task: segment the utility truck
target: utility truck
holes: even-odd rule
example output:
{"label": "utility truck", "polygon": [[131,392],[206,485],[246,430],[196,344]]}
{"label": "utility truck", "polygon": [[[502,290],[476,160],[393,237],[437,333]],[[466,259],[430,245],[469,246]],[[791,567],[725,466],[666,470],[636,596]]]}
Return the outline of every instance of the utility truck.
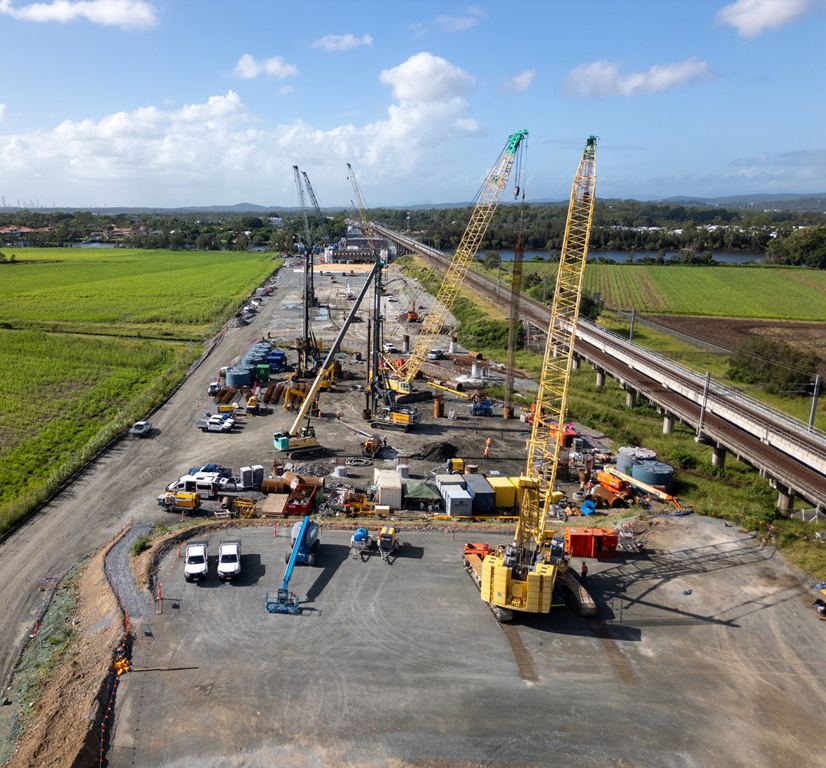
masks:
{"label": "utility truck", "polygon": [[197,541],[187,544],[184,568],[184,574],[186,582],[192,582],[206,580],[208,573],[208,543],[205,541]]}
{"label": "utility truck", "polygon": [[236,539],[232,540],[224,540],[220,542],[218,552],[218,561],[217,570],[219,578],[223,581],[229,581],[241,574],[241,541]]}

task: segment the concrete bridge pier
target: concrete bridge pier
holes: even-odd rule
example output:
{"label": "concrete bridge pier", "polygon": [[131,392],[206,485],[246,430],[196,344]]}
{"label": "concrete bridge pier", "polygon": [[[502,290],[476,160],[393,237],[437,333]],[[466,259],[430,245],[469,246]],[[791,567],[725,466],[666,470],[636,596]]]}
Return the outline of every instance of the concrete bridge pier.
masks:
{"label": "concrete bridge pier", "polygon": [[572,370],[579,370],[581,366],[581,358],[578,354],[574,353],[572,359]]}
{"label": "concrete bridge pier", "polygon": [[666,411],[663,415],[663,424],[662,431],[664,435],[668,435],[672,433],[675,419],[674,414]]}
{"label": "concrete bridge pier", "polygon": [[636,390],[630,388],[626,388],[626,394],[625,403],[627,408],[633,408],[636,406],[637,394]]}
{"label": "concrete bridge pier", "polygon": [[796,495],[794,490],[785,486],[778,482],[775,485],[778,492],[777,507],[780,514],[784,517],[789,517],[793,510],[795,498]]}
{"label": "concrete bridge pier", "polygon": [[605,384],[605,372],[603,369],[596,367],[596,387],[599,389],[603,388]]}
{"label": "concrete bridge pier", "polygon": [[725,468],[725,460],[727,451],[725,447],[719,444],[714,444],[712,447],[712,457],[711,461],[712,467],[722,470]]}

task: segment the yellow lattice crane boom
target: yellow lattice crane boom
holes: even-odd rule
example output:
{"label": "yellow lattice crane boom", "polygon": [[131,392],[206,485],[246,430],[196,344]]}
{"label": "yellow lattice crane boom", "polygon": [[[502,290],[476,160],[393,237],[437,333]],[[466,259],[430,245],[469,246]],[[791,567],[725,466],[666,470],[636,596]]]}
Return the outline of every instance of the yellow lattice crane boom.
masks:
{"label": "yellow lattice crane boom", "polygon": [[478,250],[505,189],[519,149],[529,133],[525,130],[521,130],[509,136],[507,143],[485,180],[477,196],[470,220],[443,279],[435,301],[424,320],[410,356],[396,374],[397,389],[409,392],[409,384],[417,375],[444,326],[466,274]]}
{"label": "yellow lattice crane boom", "polygon": [[527,448],[527,463],[525,474],[519,478],[519,518],[513,543],[487,556],[482,565],[481,599],[505,611],[548,612],[556,578],[568,568],[564,558],[554,557],[545,538],[545,525],[551,505],[562,497],[554,489],[559,456],[563,440],[576,327],[579,315],[583,281],[594,207],[596,172],[595,159],[596,137],[591,136],[587,141],[573,184],[555,290],[531,434]]}

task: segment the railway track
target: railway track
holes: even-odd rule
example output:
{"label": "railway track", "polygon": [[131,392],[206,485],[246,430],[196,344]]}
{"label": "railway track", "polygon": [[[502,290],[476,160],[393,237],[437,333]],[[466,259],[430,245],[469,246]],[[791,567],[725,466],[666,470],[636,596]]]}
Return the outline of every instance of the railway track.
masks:
{"label": "railway track", "polygon": [[[719,449],[724,448],[756,467],[780,492],[780,506],[788,508],[795,493],[826,510],[826,435],[818,431],[809,431],[806,425],[776,411],[736,391],[715,384],[706,389],[706,379],[657,354],[626,341],[589,321],[581,320],[575,347],[577,353],[593,365],[620,381],[625,388],[645,397],[662,410],[696,429],[700,426],[703,439]],[[403,247],[425,256],[438,268],[445,269],[450,261],[444,254],[377,224],[376,231]],[[507,309],[508,300],[502,298],[494,281],[470,271],[463,282],[475,292]],[[546,329],[550,319],[549,307],[523,295],[520,301],[520,314],[536,328]]]}

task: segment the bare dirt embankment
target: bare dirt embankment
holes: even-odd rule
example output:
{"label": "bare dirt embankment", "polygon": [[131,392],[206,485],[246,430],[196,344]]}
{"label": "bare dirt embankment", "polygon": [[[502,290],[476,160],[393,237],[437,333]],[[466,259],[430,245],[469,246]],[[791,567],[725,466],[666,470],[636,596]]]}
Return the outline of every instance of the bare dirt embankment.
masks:
{"label": "bare dirt embankment", "polygon": [[97,761],[101,715],[105,705],[102,701],[112,667],[113,654],[124,636],[124,616],[104,573],[104,558],[110,547],[106,546],[89,561],[79,579],[76,594],[76,609],[71,619],[76,634],[67,652],[68,658],[42,683],[42,691],[33,708],[35,713],[30,719],[13,756],[4,768],[67,768],[93,764]]}
{"label": "bare dirt embankment", "polygon": [[820,373],[826,376],[826,363],[823,352],[826,347],[826,323],[717,317],[668,315],[649,315],[648,318],[664,326],[707,342],[724,346],[733,350],[750,338],[755,336],[766,337],[786,343],[801,351],[813,353],[821,357]]}

